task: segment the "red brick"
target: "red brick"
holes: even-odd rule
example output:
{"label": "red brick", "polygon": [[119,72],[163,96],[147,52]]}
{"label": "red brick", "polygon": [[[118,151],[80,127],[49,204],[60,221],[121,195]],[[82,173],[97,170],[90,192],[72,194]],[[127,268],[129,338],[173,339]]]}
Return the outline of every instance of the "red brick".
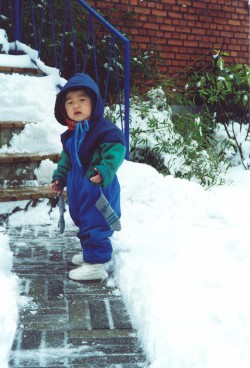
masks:
{"label": "red brick", "polygon": [[139,33],[139,30],[136,28],[131,28],[129,32],[129,34],[136,35],[140,34]]}
{"label": "red brick", "polygon": [[[156,6],[157,5],[153,2],[149,2],[149,0],[146,5],[147,7],[151,8],[155,8]],[[143,4],[142,3],[142,5],[143,5]]]}
{"label": "red brick", "polygon": [[170,31],[175,32],[176,31],[176,27],[171,25],[161,25],[160,28],[162,31]]}
{"label": "red brick", "polygon": [[198,16],[197,15],[193,15],[189,13],[185,14],[184,14],[183,18],[189,20],[187,21],[191,20],[189,21],[194,21],[198,19]]}
{"label": "red brick", "polygon": [[238,33],[234,34],[234,37],[237,37],[239,39],[247,39],[247,35],[244,33],[236,32]]}
{"label": "red brick", "polygon": [[160,28],[160,26],[158,24],[154,23],[145,23],[143,27],[146,29],[159,30]]}
{"label": "red brick", "polygon": [[176,60],[173,60],[172,63],[173,66],[179,66],[180,64],[180,62]]}
{"label": "red brick", "polygon": [[178,29],[179,32],[184,33],[189,33],[190,32],[190,28],[188,27],[186,27],[180,26]]}
{"label": "red brick", "polygon": [[179,46],[183,45],[183,41],[176,39],[170,39],[169,41],[168,39],[168,44],[173,45],[181,45]]}
{"label": "red brick", "polygon": [[170,9],[174,12],[180,12],[180,7],[178,6],[172,6],[172,9]]}
{"label": "red brick", "polygon": [[230,37],[231,38],[232,37],[232,33],[231,32],[221,31],[220,34],[222,37]]}
{"label": "red brick", "polygon": [[232,13],[231,16],[232,19],[239,19],[239,15],[236,13]]}
{"label": "red brick", "polygon": [[168,16],[175,19],[182,19],[182,14],[174,12],[168,12]]}
{"label": "red brick", "polygon": [[209,28],[215,30],[217,30],[219,28],[218,25],[214,24],[209,24]]}
{"label": "red brick", "polygon": [[142,29],[140,33],[140,36],[147,36],[152,37],[150,36],[155,36],[156,32],[157,31],[146,29]]}
{"label": "red brick", "polygon": [[207,23],[211,23],[213,22],[213,18],[209,16],[199,16],[199,20],[202,24],[205,28],[206,27],[205,24]]}
{"label": "red brick", "polygon": [[168,52],[167,53],[172,51],[172,46],[166,45],[164,45],[162,49],[164,52]]}
{"label": "red brick", "polygon": [[133,39],[135,39],[135,42],[145,43],[149,43],[150,41],[150,37],[142,36],[137,36]]}
{"label": "red brick", "polygon": [[228,48],[227,46],[228,50],[241,50],[241,46],[236,44],[237,45],[228,45]]}
{"label": "red brick", "polygon": [[[148,18],[151,16],[143,15],[139,15],[138,18],[139,21],[145,22],[150,19]],[[138,28],[138,25],[137,26]]]}
{"label": "red brick", "polygon": [[184,34],[180,34],[179,37],[181,39],[185,39],[185,41],[188,37],[188,35]]}
{"label": "red brick", "polygon": [[161,4],[157,2],[155,5],[156,9],[164,9],[164,6]]}
{"label": "red brick", "polygon": [[165,33],[160,31],[156,31],[155,33],[156,37],[158,37],[162,38],[166,37]]}
{"label": "red brick", "polygon": [[218,24],[223,24],[221,25],[226,24],[227,24],[228,20],[225,18],[216,18],[218,19],[214,19],[214,22]]}
{"label": "red brick", "polygon": [[180,0],[162,0],[162,3],[165,4],[175,4]]}
{"label": "red brick", "polygon": [[192,31],[192,33],[200,35],[203,35],[207,33],[205,29],[195,28],[193,28]]}
{"label": "red brick", "polygon": [[194,1],[193,0],[193,4],[192,4],[194,8],[203,8],[203,9],[207,8],[207,4],[206,2]]}
{"label": "red brick", "polygon": [[167,16],[167,12],[162,10],[152,9],[152,13],[151,11],[152,15],[154,15],[160,17],[165,17]]}
{"label": "red brick", "polygon": [[179,3],[183,6],[188,6],[188,7],[193,3],[189,0],[179,0]]}
{"label": "red brick", "polygon": [[184,60],[182,59],[189,60],[190,59],[190,55],[188,54],[186,54],[180,53],[176,55],[176,59],[179,60]]}
{"label": "red brick", "polygon": [[236,12],[240,14],[244,14],[248,15],[249,13],[249,11],[247,7],[243,8],[238,8],[237,7]]}
{"label": "red brick", "polygon": [[165,38],[151,37],[151,42],[156,44],[163,45],[167,43],[169,41]]}
{"label": "red brick", "polygon": [[220,10],[221,12],[221,7],[222,9],[221,5],[217,4],[211,4],[209,1],[207,5],[208,9],[215,10]]}
{"label": "red brick", "polygon": [[221,12],[213,11],[212,11],[209,13],[210,17],[214,18],[220,16],[221,16]]}
{"label": "red brick", "polygon": [[162,17],[158,17],[151,15],[153,16],[149,15],[147,16],[148,18],[148,22],[152,23],[163,24],[165,20],[166,19]]}
{"label": "red brick", "polygon": [[136,13],[141,14],[151,14],[151,9],[149,9],[141,7],[137,7],[134,9]]}
{"label": "red brick", "polygon": [[217,39],[216,37],[212,36],[213,37],[209,37],[209,42],[211,43],[215,43]]}
{"label": "red brick", "polygon": [[238,56],[238,53],[234,51],[232,51],[231,53],[230,51],[230,56],[234,57]]}
{"label": "red brick", "polygon": [[242,23],[238,20],[234,20],[230,19],[228,21],[229,26],[230,25],[240,26],[241,24]]}
{"label": "red brick", "polygon": [[188,24],[187,24],[189,28],[189,32],[190,30],[190,28],[194,28],[196,24],[196,23],[192,21],[188,21]]}

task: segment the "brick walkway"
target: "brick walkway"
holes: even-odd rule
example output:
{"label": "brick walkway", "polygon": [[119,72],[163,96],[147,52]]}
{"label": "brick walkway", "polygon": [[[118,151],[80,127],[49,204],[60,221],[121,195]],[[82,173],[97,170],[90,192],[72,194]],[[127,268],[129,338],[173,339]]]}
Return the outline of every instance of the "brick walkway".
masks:
{"label": "brick walkway", "polygon": [[9,368],[16,368],[29,367],[36,368],[40,367],[49,368],[72,367],[85,368],[126,368],[147,367],[145,356],[136,337],[136,332],[132,327],[125,307],[118,290],[110,279],[102,282],[75,282],[68,279],[67,275],[71,265],[69,261],[75,253],[79,253],[79,243],[73,230],[67,231],[62,235],[56,230],[49,227],[41,227],[16,228],[10,228],[9,233],[11,250],[14,254],[14,262],[13,271],[19,276],[21,284],[21,291],[25,301],[19,312],[19,323],[11,354]]}

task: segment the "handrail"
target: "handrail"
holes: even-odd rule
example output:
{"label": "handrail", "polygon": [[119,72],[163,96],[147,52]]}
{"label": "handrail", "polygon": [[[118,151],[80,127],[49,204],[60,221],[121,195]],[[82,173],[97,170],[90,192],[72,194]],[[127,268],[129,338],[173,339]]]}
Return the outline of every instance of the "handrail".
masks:
{"label": "handrail", "polygon": [[[78,4],[88,15],[90,20],[93,18],[105,28],[112,35],[111,40],[115,36],[117,40],[123,44],[124,61],[123,70],[123,89],[124,95],[123,99],[124,107],[124,116],[120,118],[124,121],[124,127],[122,122],[122,128],[124,132],[127,146],[126,158],[129,159],[129,110],[130,88],[130,41],[104,18],[84,0],[65,0],[65,22],[68,22],[67,16],[72,17],[71,10],[71,4]],[[0,0],[0,12],[2,7],[9,10],[9,19],[12,23],[12,28],[15,41],[26,42],[22,40],[28,37],[24,33],[22,12],[24,8],[24,4],[29,4],[25,7],[25,11],[33,5],[31,12],[31,21],[32,33],[34,33],[34,40],[30,41],[32,43],[31,47],[37,50],[40,58],[41,53],[43,33],[43,19],[41,22],[41,14],[35,21],[34,12],[34,6],[36,6],[36,2],[29,0],[8,0],[8,6],[7,4],[7,0]],[[61,60],[65,60],[64,46],[59,38],[59,34],[57,31],[57,40],[56,38],[54,26],[54,21],[52,13],[52,4],[56,6],[53,0],[50,0],[39,7],[36,7],[36,15],[42,11],[44,17],[44,11],[49,9],[51,27],[50,42],[54,48],[54,65],[49,65],[60,69],[59,71],[60,75],[62,66]],[[83,71],[76,68],[79,67],[79,59],[77,67],[76,52],[76,48],[74,42],[74,28],[70,17],[71,27],[69,32],[71,35],[73,47],[71,52],[74,65],[74,71]],[[92,41],[94,46],[95,41],[93,38],[94,32],[92,22]],[[63,37],[68,33],[65,26]],[[85,68],[86,61],[85,59],[83,64]],[[88,43],[86,40],[86,46],[88,50]],[[96,79],[98,74],[98,72],[96,68]],[[94,58],[96,51],[94,47]],[[46,29],[47,34],[50,29]],[[68,51],[66,56],[70,55]],[[61,44],[61,50],[59,46],[57,46]],[[108,76],[106,82],[108,84]],[[117,91],[120,89],[117,86]],[[39,22],[41,23],[39,28]]]}
{"label": "handrail", "polygon": [[124,54],[125,52],[124,58],[125,62],[124,69],[124,109],[125,107],[124,116],[125,128],[125,132],[124,132],[127,145],[126,159],[129,159],[129,110],[130,88],[130,44],[129,40],[109,23],[98,13],[92,8],[83,0],[78,0],[79,3],[90,13],[98,20],[102,23],[124,43]]}

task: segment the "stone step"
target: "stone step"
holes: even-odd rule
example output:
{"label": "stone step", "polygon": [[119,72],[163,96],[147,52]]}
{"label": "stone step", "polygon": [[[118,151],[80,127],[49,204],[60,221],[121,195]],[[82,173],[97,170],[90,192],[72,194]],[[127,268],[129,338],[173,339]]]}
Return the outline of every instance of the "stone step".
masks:
{"label": "stone step", "polygon": [[37,76],[43,76],[45,75],[41,70],[34,67],[34,68],[16,67],[4,66],[0,66],[0,73],[10,74],[17,73],[26,75]]}
{"label": "stone step", "polygon": [[0,184],[7,186],[16,185],[22,185],[25,181],[36,180],[36,177],[34,172],[40,165],[41,161],[48,159],[55,163],[59,161],[60,155],[58,154],[31,154],[10,153],[6,154],[0,154]]}
{"label": "stone step", "polygon": [[30,124],[30,122],[20,121],[0,121],[0,146],[1,148],[4,144],[5,145],[9,146],[10,141],[14,133],[15,134],[20,134],[21,132],[24,128],[26,124]]}
{"label": "stone step", "polygon": [[1,188],[0,191],[0,202],[8,202],[26,200],[34,200],[42,198],[54,198],[58,195],[56,194],[51,192],[49,186],[50,185],[44,185],[40,186],[22,186],[5,188]]}

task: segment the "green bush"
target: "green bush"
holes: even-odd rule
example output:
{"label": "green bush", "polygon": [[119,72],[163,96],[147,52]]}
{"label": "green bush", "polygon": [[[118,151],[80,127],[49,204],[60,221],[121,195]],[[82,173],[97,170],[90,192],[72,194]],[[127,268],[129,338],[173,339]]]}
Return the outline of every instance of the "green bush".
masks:
{"label": "green bush", "polygon": [[[204,113],[210,113],[217,125],[214,129],[223,137],[221,123],[225,132],[224,141],[227,140],[227,147],[230,145],[231,157],[239,156],[244,168],[249,169],[250,165],[249,150],[245,148],[250,139],[249,112],[250,69],[249,65],[241,64],[233,64],[227,67],[224,66],[224,57],[228,55],[216,50],[216,55],[212,58],[212,62],[210,68],[204,67],[200,71],[195,71],[188,82],[185,95],[196,104],[200,104]],[[236,158],[235,163],[239,161]]]}
{"label": "green bush", "polygon": [[217,51],[217,53],[212,59],[211,66],[207,71],[206,67],[194,72],[187,84],[186,97],[194,101],[195,104],[202,105],[203,109],[214,113],[216,122],[224,124],[228,124],[231,120],[244,124],[248,123],[249,119],[249,99],[250,77],[250,67],[244,64],[233,64],[227,67],[224,67],[224,58],[222,57],[228,54]]}
{"label": "green bush", "polygon": [[[246,169],[250,169],[250,152],[249,148],[250,142],[249,105],[250,75],[250,67],[242,64],[233,64],[225,67],[224,62],[227,54],[216,50],[216,55],[212,57],[211,63],[203,64],[199,70],[195,69],[189,69],[188,75],[183,71],[182,73],[185,77],[187,81],[185,91],[176,90],[171,80],[166,82],[166,90],[168,90],[168,99],[174,103],[179,101],[186,106],[196,107],[201,115],[205,125],[204,133],[211,141],[211,135],[216,141],[215,148],[218,153],[228,161],[230,165],[235,165],[242,163]],[[184,117],[176,116],[177,120],[184,120],[184,126],[181,130],[186,129],[188,124],[186,124],[187,118],[184,114],[178,114]]]}

